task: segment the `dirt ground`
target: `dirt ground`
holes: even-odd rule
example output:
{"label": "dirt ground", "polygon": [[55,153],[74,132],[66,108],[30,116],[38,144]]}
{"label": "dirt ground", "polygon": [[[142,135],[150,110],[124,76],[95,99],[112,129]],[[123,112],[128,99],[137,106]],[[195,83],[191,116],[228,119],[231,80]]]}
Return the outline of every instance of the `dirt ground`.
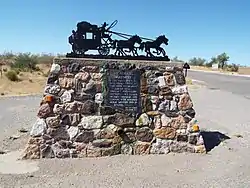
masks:
{"label": "dirt ground", "polygon": [[[21,95],[38,94],[42,93],[43,90],[45,86],[45,84],[47,80],[47,74],[50,68],[50,64],[39,64],[38,66],[40,69],[40,71],[34,72],[20,72],[18,76],[20,80],[21,81],[14,82],[7,79],[7,78],[4,71],[2,77],[0,77],[0,95],[3,96],[12,96]],[[6,66],[4,68],[8,70],[10,70],[10,68]]]}

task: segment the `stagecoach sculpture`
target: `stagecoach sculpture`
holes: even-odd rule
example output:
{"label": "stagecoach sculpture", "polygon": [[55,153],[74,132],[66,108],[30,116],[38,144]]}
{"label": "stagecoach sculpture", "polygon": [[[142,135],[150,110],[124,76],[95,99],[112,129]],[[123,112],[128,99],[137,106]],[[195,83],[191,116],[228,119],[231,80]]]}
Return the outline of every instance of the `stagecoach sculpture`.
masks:
{"label": "stagecoach sculpture", "polygon": [[[69,57],[101,58],[132,59],[146,59],[153,60],[170,61],[165,51],[161,46],[163,44],[168,45],[169,39],[164,35],[158,36],[155,40],[142,37],[136,35],[132,35],[111,31],[111,29],[116,25],[118,21],[116,19],[110,26],[105,22],[99,27],[88,22],[84,21],[77,23],[77,27],[76,31],[72,29],[72,33],[67,40],[72,47],[72,52],[67,54],[66,56]],[[90,50],[97,50],[100,55],[88,54],[85,53]],[[118,36],[124,39],[119,40],[112,39],[113,34]],[[144,55],[139,55],[137,50],[144,52]],[[114,54],[110,54],[111,49],[115,51]],[[151,50],[154,49],[154,51]]]}

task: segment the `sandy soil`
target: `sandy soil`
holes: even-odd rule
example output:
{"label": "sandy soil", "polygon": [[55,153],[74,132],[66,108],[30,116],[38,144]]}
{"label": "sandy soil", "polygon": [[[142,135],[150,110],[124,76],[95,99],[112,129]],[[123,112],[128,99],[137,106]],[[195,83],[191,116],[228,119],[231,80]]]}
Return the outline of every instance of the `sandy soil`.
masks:
{"label": "sandy soil", "polygon": [[[22,95],[37,94],[42,93],[43,90],[45,86],[45,84],[47,80],[47,74],[46,74],[49,70],[51,65],[47,65],[41,64],[39,66],[41,69],[41,71],[31,73],[29,72],[22,72],[18,75],[20,79],[20,81],[16,82],[11,81],[7,79],[4,71],[2,79],[0,76],[0,92],[1,96],[9,96]],[[9,71],[9,67],[4,67],[7,68]]]}

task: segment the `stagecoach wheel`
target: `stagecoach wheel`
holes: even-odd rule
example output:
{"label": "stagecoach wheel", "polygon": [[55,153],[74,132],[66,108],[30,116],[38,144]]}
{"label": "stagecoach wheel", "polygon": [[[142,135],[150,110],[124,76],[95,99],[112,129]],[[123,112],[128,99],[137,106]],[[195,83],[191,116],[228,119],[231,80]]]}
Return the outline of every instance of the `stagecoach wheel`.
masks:
{"label": "stagecoach wheel", "polygon": [[107,44],[102,44],[98,49],[99,54],[103,56],[107,56],[110,52],[110,49]]}

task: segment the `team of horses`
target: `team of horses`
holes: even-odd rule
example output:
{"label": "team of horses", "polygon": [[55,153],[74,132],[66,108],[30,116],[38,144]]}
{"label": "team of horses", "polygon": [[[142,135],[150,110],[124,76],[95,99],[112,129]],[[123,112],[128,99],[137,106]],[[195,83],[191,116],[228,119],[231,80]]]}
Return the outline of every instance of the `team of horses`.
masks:
{"label": "team of horses", "polygon": [[[165,35],[161,35],[155,39],[156,40],[150,41],[142,42],[142,39],[137,35],[135,35],[133,36],[127,40],[114,40],[113,43],[113,49],[115,49],[115,55],[121,56],[125,56],[127,55],[126,52],[133,52],[131,53],[135,56],[138,56],[137,48],[145,52],[147,57],[154,57],[153,53],[155,53],[158,55],[162,54],[164,58],[166,56],[165,51],[161,46],[163,44],[168,45],[168,39]],[[139,44],[139,47],[136,47],[135,45],[136,43]],[[156,51],[151,52],[151,49],[155,49]],[[124,50],[127,49],[129,50]]]}

